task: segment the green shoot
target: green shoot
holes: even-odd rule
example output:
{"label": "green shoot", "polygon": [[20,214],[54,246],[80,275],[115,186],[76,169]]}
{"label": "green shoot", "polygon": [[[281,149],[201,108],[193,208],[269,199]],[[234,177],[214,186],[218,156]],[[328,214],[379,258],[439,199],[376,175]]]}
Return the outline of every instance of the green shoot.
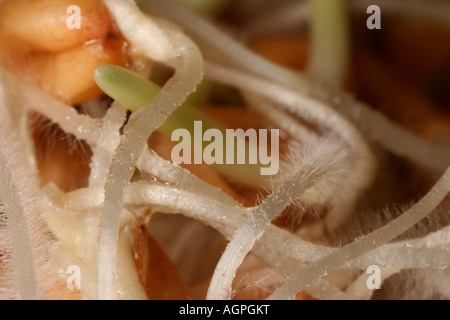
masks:
{"label": "green shoot", "polygon": [[181,2],[189,7],[198,13],[199,13],[205,16],[212,16],[220,12],[229,1],[230,0],[182,0]]}
{"label": "green shoot", "polygon": [[320,78],[320,79],[337,88],[343,88],[349,65],[350,47],[350,42],[348,21],[346,3],[344,0],[309,0],[312,11],[311,31],[312,47],[312,54],[308,69],[311,74]]}
{"label": "green shoot", "polygon": [[[107,94],[134,113],[149,104],[155,97],[161,89],[158,85],[130,70],[121,67],[110,65],[105,65],[98,68],[95,72],[94,77],[99,87]],[[171,140],[173,131],[179,129],[187,129],[193,138],[195,134],[194,121],[201,121],[203,130],[213,129],[217,129],[226,137],[226,128],[201,112],[196,108],[186,103],[176,110],[157,131]],[[265,182],[263,178],[260,174],[260,164],[215,164],[211,164],[218,172],[232,181],[244,184],[251,187],[260,188]],[[246,149],[250,153],[257,154],[256,146],[252,145],[245,141]],[[201,146],[203,151],[205,146]]]}

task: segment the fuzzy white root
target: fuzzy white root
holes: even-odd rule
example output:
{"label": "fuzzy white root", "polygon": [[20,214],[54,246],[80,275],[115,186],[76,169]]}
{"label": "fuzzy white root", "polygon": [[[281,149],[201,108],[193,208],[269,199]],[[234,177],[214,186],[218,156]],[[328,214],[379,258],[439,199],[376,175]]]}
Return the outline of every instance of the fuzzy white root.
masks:
{"label": "fuzzy white root", "polygon": [[[21,299],[38,299],[38,289],[35,271],[33,246],[31,241],[30,226],[31,219],[34,214],[35,206],[33,202],[33,196],[36,190],[34,188],[37,184],[29,183],[28,178],[30,171],[28,165],[25,161],[27,157],[23,153],[17,134],[12,125],[13,120],[7,107],[11,100],[7,101],[7,93],[4,91],[6,87],[4,80],[3,74],[0,74],[0,106],[3,117],[2,127],[0,125],[0,148],[2,151],[0,154],[0,191],[2,204],[7,216],[7,224],[11,239],[11,244],[14,249],[13,253],[15,270],[18,283],[19,293]],[[17,165],[17,161],[20,161],[20,166]]]}
{"label": "fuzzy white root", "polygon": [[[127,187],[134,171],[135,163],[144,150],[149,136],[164,123],[168,117],[186,98],[194,90],[202,78],[203,62],[201,54],[194,43],[180,32],[168,26],[156,23],[146,16],[139,10],[134,1],[106,0],[105,2],[111,14],[116,21],[123,35],[148,58],[163,62],[175,68],[175,75],[167,82],[151,104],[133,114],[124,130],[123,137],[110,166],[108,179],[105,186],[105,199],[100,224],[98,266],[98,298],[103,299],[114,299],[116,291],[114,287],[115,267],[115,258],[117,250],[117,242],[119,230],[119,223]],[[154,43],[154,39],[160,39],[162,43]]]}
{"label": "fuzzy white root", "polygon": [[[363,134],[371,140],[378,143],[394,154],[407,158],[419,164],[440,172],[444,171],[450,162],[450,152],[429,143],[394,123],[380,113],[375,111],[365,104],[355,100],[347,94],[315,82],[305,75],[277,65],[256,54],[205,20],[171,1],[145,0],[141,5],[144,10],[164,16],[184,27],[200,44],[205,43],[205,54],[212,47],[217,50],[211,60],[217,62],[217,53],[223,61],[231,62],[249,71],[295,91],[299,94],[307,95],[320,99],[353,122]],[[428,1],[414,0],[412,6],[406,6],[395,1],[382,0],[384,6],[395,8],[398,13],[400,8],[405,7],[407,12],[421,13],[426,12],[428,16],[448,23],[448,10],[442,10],[442,6],[449,7],[445,1],[433,1],[432,6],[428,8]],[[352,2],[359,4],[358,0]],[[300,10],[301,14],[306,14]],[[330,112],[332,108],[327,108]]]}
{"label": "fuzzy white root", "polygon": [[193,175],[187,170],[171,163],[161,158],[152,150],[146,149],[137,162],[137,167],[155,177],[157,177],[168,183],[184,187],[188,187],[192,190],[196,190],[199,194],[203,194],[206,196],[220,200],[220,201],[229,205],[242,206],[241,204],[220,190]]}
{"label": "fuzzy white root", "polygon": [[207,299],[211,299],[215,300],[231,298],[231,285],[236,273],[237,269],[252,248],[254,244],[261,236],[272,220],[277,216],[300,195],[305,192],[334,171],[339,171],[346,157],[346,153],[341,151],[338,143],[324,143],[324,147],[318,142],[308,146],[309,141],[303,146],[303,150],[292,151],[292,157],[295,162],[289,165],[290,169],[287,174],[283,175],[283,180],[277,188],[257,207],[255,211],[241,227],[237,231],[228,245],[219,262],[215,270],[208,292]]}
{"label": "fuzzy white root", "polygon": [[[243,90],[277,102],[283,108],[307,121],[317,125],[321,128],[325,128],[346,142],[354,154],[354,158],[358,160],[353,164],[352,177],[346,183],[346,190],[348,197],[343,201],[334,202],[334,211],[337,213],[327,216],[326,225],[329,229],[333,229],[339,226],[348,216],[352,211],[352,207],[359,196],[371,183],[374,176],[375,168],[375,162],[370,149],[366,142],[352,124],[335,112],[329,109],[326,105],[319,101],[300,94],[295,91],[268,80],[250,75],[234,69],[211,63],[207,63],[205,73],[207,77],[219,82],[239,88]],[[256,104],[254,108],[259,108]]]}
{"label": "fuzzy white root", "polygon": [[[296,165],[275,184],[274,192],[257,207],[246,209],[221,191],[194,177],[187,171],[163,160],[146,147],[147,138],[187,96],[202,77],[203,63],[200,52],[192,42],[169,24],[144,16],[131,0],[105,0],[122,33],[142,54],[173,67],[176,73],[152,104],[132,115],[122,137],[119,132],[125,116],[125,110],[115,104],[102,120],[93,120],[76,112],[5,72],[0,73],[0,106],[3,116],[3,125],[0,129],[0,193],[1,197],[0,231],[10,231],[0,237],[2,265],[15,272],[6,274],[17,283],[10,288],[1,287],[0,294],[10,298],[33,299],[46,296],[46,291],[56,284],[43,280],[44,276],[65,266],[54,261],[78,261],[73,257],[59,259],[51,247],[54,243],[48,236],[55,237],[59,249],[67,244],[70,250],[84,255],[83,273],[92,285],[82,289],[83,297],[105,299],[146,297],[136,272],[127,237],[126,223],[156,210],[167,213],[180,213],[203,222],[220,231],[230,242],[215,271],[208,298],[226,299],[231,296],[231,283],[237,269],[250,250],[268,265],[289,279],[271,298],[280,299],[291,298],[308,284],[312,284],[308,289],[315,297],[327,299],[370,298],[371,293],[364,289],[364,276],[349,281],[347,290],[334,286],[321,276],[336,268],[362,270],[374,263],[384,270],[384,277],[408,268],[422,269],[415,273],[422,284],[445,296],[450,295],[442,281],[450,278],[447,270],[440,270],[450,266],[450,226],[418,239],[387,243],[429,214],[450,192],[450,168],[425,197],[399,217],[378,230],[343,248],[331,248],[311,243],[269,223],[286,207],[316,186],[319,193],[329,190],[320,185],[322,181],[331,181],[334,174],[343,168],[342,161],[351,155],[362,162],[355,169],[365,181],[350,182],[349,188],[359,194],[371,177],[373,169],[370,151],[360,133],[326,104],[317,100],[326,101],[357,122],[361,121],[361,131],[390,150],[426,166],[439,170],[449,165],[448,153],[425,143],[359,103],[328,88],[318,86],[296,74],[267,62],[190,14],[186,15],[168,1],[146,1],[163,13],[170,15],[222,51],[224,56],[272,81],[230,68],[210,63],[207,70],[211,78],[268,100],[259,110],[274,110],[272,105],[276,103],[290,112],[338,137],[341,144],[294,155]],[[85,139],[94,151],[89,187],[65,194],[50,185],[38,190],[30,137],[23,120],[30,109],[46,116],[79,139]],[[295,135],[301,132],[306,143],[319,139],[318,145],[323,145],[325,139],[291,121],[285,122],[287,114],[275,109],[275,121],[288,132]],[[128,183],[135,167],[156,177],[158,181]],[[299,88],[317,99],[298,93]],[[45,273],[46,262],[53,264]],[[100,231],[97,248],[98,220]],[[78,237],[86,242],[80,246]],[[43,218],[48,226],[41,227]],[[116,268],[116,258],[121,267]]]}
{"label": "fuzzy white root", "polygon": [[411,208],[394,220],[383,227],[368,235],[323,258],[307,267],[298,274],[290,279],[274,293],[269,297],[272,299],[292,299],[303,287],[322,275],[334,269],[344,265],[355,258],[364,254],[390,241],[406,231],[428,215],[443,201],[450,191],[450,166],[441,178],[427,195]]}
{"label": "fuzzy white root", "polygon": [[[102,185],[106,182],[107,174],[103,168],[109,166],[113,153],[120,141],[121,136],[119,130],[125,121],[126,109],[114,103],[102,120],[95,120],[88,116],[77,113],[75,109],[42,92],[37,88],[30,84],[24,83],[14,75],[4,72],[8,82],[15,88],[16,94],[16,98],[24,108],[24,111],[35,111],[49,118],[53,123],[57,123],[65,133],[74,135],[79,140],[85,140],[91,147],[94,154],[90,164],[91,170],[89,185]],[[96,134],[100,132],[100,137]]]}

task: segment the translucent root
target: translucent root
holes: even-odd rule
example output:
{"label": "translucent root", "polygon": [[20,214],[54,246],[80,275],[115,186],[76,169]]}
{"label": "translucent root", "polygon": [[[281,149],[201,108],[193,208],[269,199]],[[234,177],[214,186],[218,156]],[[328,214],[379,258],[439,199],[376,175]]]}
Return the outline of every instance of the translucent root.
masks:
{"label": "translucent root", "polygon": [[186,98],[194,90],[202,78],[203,64],[202,56],[196,46],[185,36],[170,26],[157,23],[142,13],[133,1],[106,0],[105,3],[123,35],[131,44],[140,49],[145,56],[154,60],[163,62],[175,68],[175,74],[165,85],[150,105],[132,114],[124,130],[123,136],[109,170],[109,176],[105,186],[105,199],[100,224],[98,264],[97,268],[98,276],[98,299],[114,299],[116,294],[114,286],[115,262],[120,217],[130,179],[133,175],[135,163],[144,150],[149,136],[164,123],[168,117]]}
{"label": "translucent root", "polygon": [[283,178],[280,186],[276,189],[257,207],[255,211],[241,227],[236,232],[228,245],[215,270],[207,295],[207,299],[231,299],[231,285],[235,276],[236,271],[252,248],[255,242],[259,239],[273,219],[278,215],[290,204],[294,201],[296,197],[312,187],[322,179],[326,179],[327,175],[331,172],[339,170],[345,157],[345,153],[339,152],[339,145],[336,149],[315,145],[314,149],[305,148],[301,155],[304,157],[293,156],[297,161]]}
{"label": "translucent root", "polygon": [[[206,76],[216,81],[239,88],[244,91],[253,93],[278,102],[280,106],[311,123],[315,124],[321,128],[326,128],[347,143],[356,160],[351,177],[347,182],[345,190],[349,197],[344,201],[335,202],[335,211],[340,214],[329,215],[326,221],[326,225],[329,229],[333,229],[340,225],[348,216],[352,211],[352,207],[360,194],[364,190],[369,186],[374,176],[375,164],[372,153],[367,144],[358,131],[351,124],[336,113],[332,111],[325,105],[319,101],[300,94],[292,90],[265,79],[229,68],[214,64],[208,63],[206,69]],[[253,106],[258,109],[258,104]]]}
{"label": "translucent root", "polygon": [[[205,20],[179,5],[175,5],[172,1],[164,1],[146,0],[141,5],[144,10],[157,13],[172,20],[185,28],[201,44],[205,44],[205,54],[211,51],[211,47],[215,48],[213,61],[217,61],[218,57],[224,61],[231,61],[237,65],[249,71],[293,90],[300,94],[310,95],[324,101],[355,124],[367,138],[383,146],[392,153],[409,159],[419,164],[440,172],[444,171],[450,162],[450,152],[429,143],[394,123],[381,113],[375,111],[365,104],[356,101],[347,94],[334,90],[320,83],[316,83],[304,75],[277,65],[256,54]],[[448,23],[448,10],[442,10],[442,5],[449,6],[445,1],[433,1],[429,10],[427,2],[416,0],[413,7],[415,13],[429,12],[431,18],[441,17],[441,21]],[[398,1],[383,1],[383,6],[395,6]],[[403,5],[407,11],[412,7]],[[359,0],[353,2],[359,4]]]}
{"label": "translucent root", "polygon": [[448,194],[450,190],[450,166],[445,173],[428,194],[415,205],[397,218],[383,227],[344,247],[308,266],[298,274],[290,279],[274,293],[270,298],[283,300],[290,299],[306,285],[329,271],[344,265],[350,261],[390,241],[410,228],[424,218],[439,205]]}

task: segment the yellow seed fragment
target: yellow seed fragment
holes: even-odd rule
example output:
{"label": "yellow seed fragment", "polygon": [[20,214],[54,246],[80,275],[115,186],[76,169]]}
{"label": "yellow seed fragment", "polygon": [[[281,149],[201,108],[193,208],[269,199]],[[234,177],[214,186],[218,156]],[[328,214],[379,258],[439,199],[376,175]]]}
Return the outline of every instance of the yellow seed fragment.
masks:
{"label": "yellow seed fragment", "polygon": [[102,92],[95,82],[93,76],[95,69],[104,64],[112,64],[122,66],[126,63],[123,52],[123,41],[116,39],[111,39],[93,41],[73,49],[54,54],[40,54],[28,59],[20,68],[23,73],[29,75],[28,78],[37,85],[54,96],[71,105],[75,105],[99,96]]}
{"label": "yellow seed fragment", "polygon": [[[105,38],[111,27],[111,21],[108,12],[101,0],[2,0],[0,4],[0,58],[12,57],[25,51],[43,51],[56,52],[73,48],[93,39],[100,39]],[[68,23],[73,13],[67,13],[69,6],[79,6],[81,15],[80,29],[69,29]]]}

